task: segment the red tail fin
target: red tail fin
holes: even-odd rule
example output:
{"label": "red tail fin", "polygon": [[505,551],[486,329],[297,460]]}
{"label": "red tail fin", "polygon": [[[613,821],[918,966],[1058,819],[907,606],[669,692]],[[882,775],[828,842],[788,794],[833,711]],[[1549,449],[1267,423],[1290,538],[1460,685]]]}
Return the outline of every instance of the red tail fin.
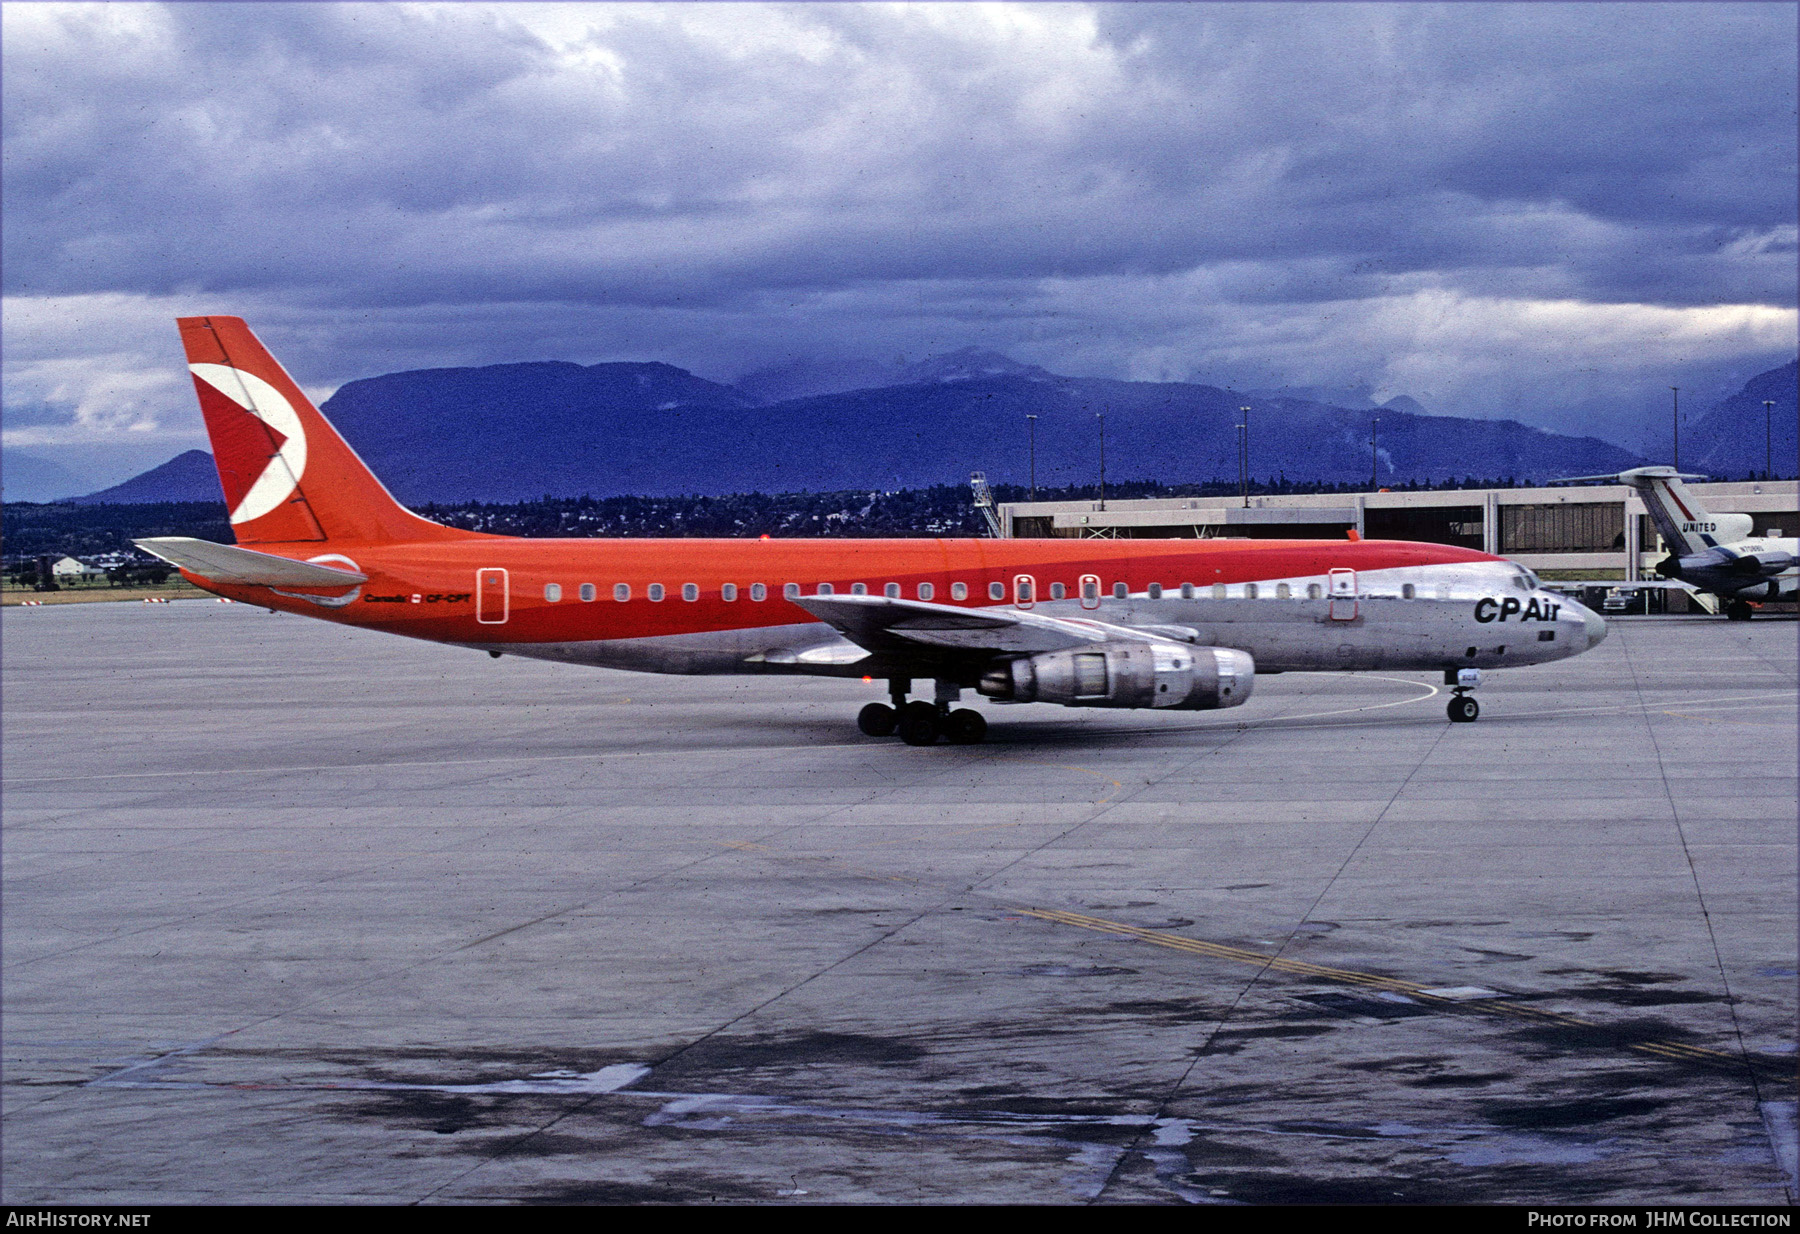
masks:
{"label": "red tail fin", "polygon": [[234,532],[239,543],[414,540],[463,537],[467,534],[424,520],[401,507],[238,317],[211,316],[177,319],[210,437]]}

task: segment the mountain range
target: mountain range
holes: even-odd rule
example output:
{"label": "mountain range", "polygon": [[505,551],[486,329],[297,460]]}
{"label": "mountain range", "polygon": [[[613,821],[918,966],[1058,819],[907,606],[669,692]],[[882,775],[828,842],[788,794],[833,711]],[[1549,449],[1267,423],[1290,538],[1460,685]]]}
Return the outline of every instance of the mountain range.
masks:
{"label": "mountain range", "polygon": [[[577,364],[553,361],[403,372],[346,383],[322,409],[403,503],[521,500],[552,496],[898,489],[961,482],[975,469],[998,481],[1030,482],[1035,431],[1035,480],[1046,487],[1098,481],[1103,434],[1107,477],[1185,482],[1237,477],[1240,407],[1249,406],[1249,470],[1255,478],[1368,483],[1373,462],[1379,484],[1506,476],[1527,480],[1619,470],[1648,461],[1602,440],[1549,433],[1511,421],[1432,416],[1406,397],[1378,406],[1342,407],[1280,391],[1237,393],[1206,385],[1069,378],[990,352],[970,349],[912,364],[774,369],[729,387],[662,363]],[[1795,364],[1754,377],[1742,390],[1684,427],[1684,464],[1736,475],[1763,467],[1763,397],[1777,401],[1776,472],[1790,475],[1794,468]],[[193,500],[197,492],[219,493],[204,451],[192,451],[83,501]],[[872,376],[889,384],[778,397],[787,391]]]}
{"label": "mountain range", "polygon": [[1682,464],[1685,469],[1723,477],[1738,477],[1770,471],[1777,475],[1794,475],[1800,447],[1800,418],[1796,406],[1800,375],[1800,362],[1792,362],[1753,377],[1739,392],[1725,399],[1699,417],[1682,426]]}

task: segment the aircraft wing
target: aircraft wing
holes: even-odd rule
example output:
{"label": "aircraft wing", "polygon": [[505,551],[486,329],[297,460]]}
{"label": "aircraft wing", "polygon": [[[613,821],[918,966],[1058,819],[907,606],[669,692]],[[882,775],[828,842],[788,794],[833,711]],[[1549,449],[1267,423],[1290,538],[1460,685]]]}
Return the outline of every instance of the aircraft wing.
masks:
{"label": "aircraft wing", "polygon": [[160,537],[133,540],[138,547],[191,573],[215,582],[231,584],[310,587],[346,587],[368,581],[365,574],[187,537]]}
{"label": "aircraft wing", "polygon": [[1054,617],[1016,609],[967,609],[925,602],[872,596],[806,596],[793,601],[859,645],[877,653],[902,654],[924,648],[976,654],[1034,654],[1113,640],[1173,637],[1164,627],[1153,632],[1099,622]]}

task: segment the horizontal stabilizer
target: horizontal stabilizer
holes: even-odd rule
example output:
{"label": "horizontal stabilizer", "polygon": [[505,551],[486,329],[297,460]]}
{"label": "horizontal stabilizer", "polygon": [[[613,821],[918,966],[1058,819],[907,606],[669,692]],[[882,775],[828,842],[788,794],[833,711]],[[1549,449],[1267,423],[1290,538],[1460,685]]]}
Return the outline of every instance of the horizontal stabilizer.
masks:
{"label": "horizontal stabilizer", "polygon": [[1547,481],[1550,486],[1570,484],[1596,483],[1605,484],[1622,484],[1641,488],[1646,487],[1651,480],[1680,480],[1703,481],[1710,478],[1704,474],[1682,473],[1671,467],[1661,465],[1634,469],[1623,472],[1589,476],[1563,477]]}
{"label": "horizontal stabilizer", "polygon": [[187,537],[160,537],[133,540],[136,546],[191,573],[211,581],[228,584],[303,587],[347,587],[368,581],[366,575],[352,571]]}

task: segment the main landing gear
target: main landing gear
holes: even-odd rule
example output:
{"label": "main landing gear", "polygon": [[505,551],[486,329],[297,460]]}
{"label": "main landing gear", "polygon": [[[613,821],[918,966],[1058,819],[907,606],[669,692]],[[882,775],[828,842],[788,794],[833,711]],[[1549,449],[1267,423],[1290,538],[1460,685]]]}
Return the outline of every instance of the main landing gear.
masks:
{"label": "main landing gear", "polygon": [[1476,721],[1480,713],[1479,704],[1470,694],[1480,684],[1480,670],[1469,668],[1457,669],[1445,669],[1444,684],[1453,686],[1452,695],[1447,707],[1449,721],[1464,723]]}
{"label": "main landing gear", "polygon": [[859,730],[870,737],[887,737],[897,733],[906,744],[917,746],[933,745],[942,737],[954,744],[977,744],[986,737],[987,723],[982,713],[966,708],[951,708],[960,696],[960,688],[949,682],[937,682],[936,703],[921,700],[905,701],[911,686],[911,680],[895,678],[889,683],[893,704],[871,703],[862,708],[857,719]]}
{"label": "main landing gear", "polygon": [[1730,621],[1748,621],[1752,619],[1754,610],[1750,604],[1742,600],[1732,600],[1725,605],[1725,614]]}

